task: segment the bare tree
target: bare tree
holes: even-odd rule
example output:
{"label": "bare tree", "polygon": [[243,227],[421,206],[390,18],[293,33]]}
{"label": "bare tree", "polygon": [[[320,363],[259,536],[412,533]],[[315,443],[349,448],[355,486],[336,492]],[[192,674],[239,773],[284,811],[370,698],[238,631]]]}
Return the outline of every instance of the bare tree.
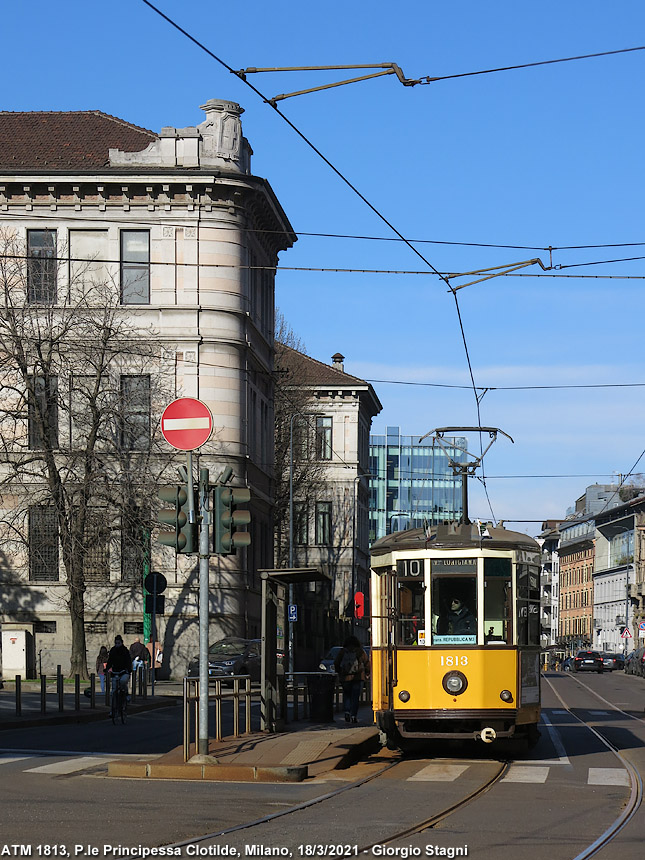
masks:
{"label": "bare tree", "polygon": [[298,529],[300,516],[312,505],[321,484],[323,466],[315,457],[315,420],[311,413],[313,389],[307,377],[306,363],[302,360],[306,353],[304,346],[278,310],[276,314],[275,355],[276,378],[274,400],[275,440],[275,470],[276,480],[274,496],[275,552],[277,568],[287,567],[289,563],[290,502],[293,497],[294,504],[294,529]]}
{"label": "bare tree", "polygon": [[66,598],[71,624],[71,672],[86,678],[85,598],[88,581],[109,583],[109,550],[119,536],[125,569],[139,558],[149,542],[152,499],[168,459],[156,447],[154,430],[162,404],[170,398],[162,389],[162,357],[156,333],[139,323],[131,308],[121,305],[119,289],[103,263],[62,260],[60,251],[27,258],[24,247],[10,230],[0,235],[0,481],[6,538],[4,550],[16,568],[27,569],[30,582],[58,582],[59,547],[66,580]]}

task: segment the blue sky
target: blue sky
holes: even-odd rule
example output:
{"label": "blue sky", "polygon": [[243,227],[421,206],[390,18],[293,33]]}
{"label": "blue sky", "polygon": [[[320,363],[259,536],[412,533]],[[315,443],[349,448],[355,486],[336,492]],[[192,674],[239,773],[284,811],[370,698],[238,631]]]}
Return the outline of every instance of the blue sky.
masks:
{"label": "blue sky", "polygon": [[[438,271],[455,273],[539,257],[546,263],[553,245],[553,263],[563,266],[645,255],[645,246],[563,250],[565,246],[643,243],[643,89],[645,50],[619,55],[404,87],[392,75],[280,102],[281,110],[406,238],[445,243],[416,245]],[[559,277],[563,275],[645,276],[645,259],[557,270],[558,277],[502,277],[459,291],[458,298],[476,386],[492,388],[481,401],[481,423],[505,430],[516,442],[498,441],[485,460],[488,492],[495,519],[538,520],[561,516],[588,484],[628,472],[645,447],[643,388],[499,390],[522,386],[645,383],[641,351],[644,279]],[[254,150],[253,172],[268,178],[296,231],[393,238],[393,234],[258,96],[138,0],[31,2],[3,5],[3,50],[0,60],[4,110],[101,110],[156,131],[201,123],[200,105],[210,98],[229,98],[244,106],[243,129]],[[202,0],[158,0],[158,7],[233,68],[396,62],[408,78],[440,76],[645,45],[645,7],[641,0],[611,4],[589,0],[518,2],[362,2],[221,4]],[[421,436],[435,427],[477,424],[477,413],[453,296],[437,276],[281,271],[276,284],[277,303],[310,355],[324,361],[340,350],[348,372],[367,379],[463,386],[452,388],[373,382],[384,408],[373,424],[375,433],[397,424],[405,434]],[[284,266],[427,271],[427,266],[402,242],[304,237],[280,259]],[[252,75],[252,81],[267,97],[340,79],[343,72]],[[471,487],[471,515],[490,519],[491,511],[479,481]],[[471,247],[468,243],[528,246],[524,249]]]}

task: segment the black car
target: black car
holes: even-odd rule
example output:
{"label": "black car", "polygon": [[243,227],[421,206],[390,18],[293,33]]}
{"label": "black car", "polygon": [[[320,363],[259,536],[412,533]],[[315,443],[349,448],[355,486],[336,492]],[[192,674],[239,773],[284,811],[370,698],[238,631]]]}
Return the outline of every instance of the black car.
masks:
{"label": "black car", "polygon": [[623,654],[615,653],[603,654],[603,658],[604,670],[609,671],[620,670],[624,669],[625,662]]}
{"label": "black car", "polygon": [[645,677],[645,648],[641,647],[631,652],[627,658],[624,669],[626,674],[632,674]]}
{"label": "black car", "polygon": [[574,669],[576,672],[583,671],[594,671],[602,674],[604,668],[603,658],[599,652],[588,650],[578,652],[574,661]]}
{"label": "black car", "polygon": [[[209,646],[208,655],[209,679],[223,678],[233,675],[249,675],[252,681],[259,681],[261,672],[261,639],[252,640],[232,637],[228,637],[220,640]],[[199,677],[199,654],[189,662],[188,671],[188,677]]]}

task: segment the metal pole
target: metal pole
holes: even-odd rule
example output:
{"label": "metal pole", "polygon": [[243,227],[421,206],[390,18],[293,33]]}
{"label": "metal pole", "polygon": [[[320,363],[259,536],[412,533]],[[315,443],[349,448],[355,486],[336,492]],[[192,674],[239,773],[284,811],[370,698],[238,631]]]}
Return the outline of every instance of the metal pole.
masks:
{"label": "metal pole", "polygon": [[156,656],[157,650],[156,609],[157,595],[157,575],[154,575],[153,580],[153,588],[152,627],[152,650],[151,673],[151,696],[154,697],[155,691]]}
{"label": "metal pole", "polygon": [[[210,518],[208,507],[209,483],[209,469],[200,469],[199,478],[199,501],[201,517],[201,525],[199,531],[199,685],[199,734],[197,746],[198,755],[208,755],[208,662],[209,628],[209,531]],[[192,485],[192,472],[188,477]]]}
{"label": "metal pole", "polygon": [[[289,567],[293,569],[294,563],[294,540],[293,517],[294,500],[293,499],[293,473],[294,469],[293,446],[293,422],[297,415],[293,414],[290,420],[290,459],[289,482]],[[294,626],[293,621],[288,620],[288,672],[294,672]],[[288,596],[289,605],[293,605],[294,595],[294,588],[293,583],[289,583]]]}

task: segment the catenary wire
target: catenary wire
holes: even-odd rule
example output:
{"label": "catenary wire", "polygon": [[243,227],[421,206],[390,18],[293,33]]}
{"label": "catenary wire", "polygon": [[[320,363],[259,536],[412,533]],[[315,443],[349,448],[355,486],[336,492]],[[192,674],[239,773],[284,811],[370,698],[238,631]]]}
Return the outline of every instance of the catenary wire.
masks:
{"label": "catenary wire", "polygon": [[[391,230],[452,290],[450,282],[395,226],[322,152],[282,111],[257,88],[228,64],[205,46],[173,20],[162,12],[148,0],[141,0],[146,5],[223,67],[238,78],[278,114],[281,118],[297,135],[302,141],[314,151],[352,192]],[[464,330],[460,318],[459,322],[466,353],[470,374],[473,381],[473,393],[477,406],[478,420],[481,425],[479,402],[476,389],[474,385],[474,378],[466,343]],[[457,309],[460,307],[453,289]]]}

